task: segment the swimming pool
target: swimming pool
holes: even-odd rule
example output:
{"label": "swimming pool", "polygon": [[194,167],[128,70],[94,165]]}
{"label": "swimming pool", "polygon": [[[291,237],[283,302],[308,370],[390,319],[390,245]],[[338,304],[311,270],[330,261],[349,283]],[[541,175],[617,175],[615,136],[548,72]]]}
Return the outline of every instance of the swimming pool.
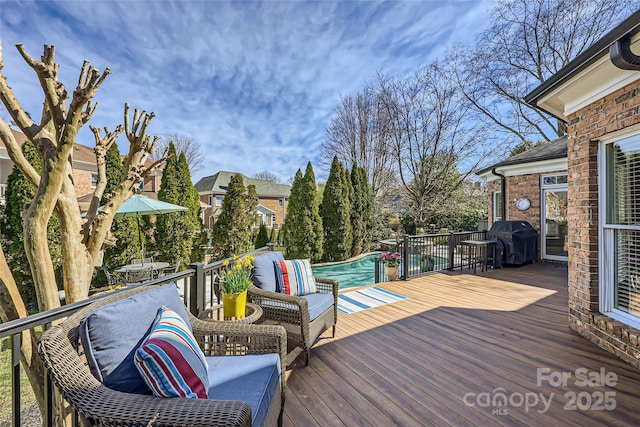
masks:
{"label": "swimming pool", "polygon": [[[372,253],[365,256],[355,259],[342,262],[320,265],[313,265],[312,270],[315,277],[333,279],[339,281],[339,289],[349,288],[370,285],[375,283],[375,259],[380,256],[380,253]],[[440,270],[446,268],[447,264],[447,259],[435,256],[433,256],[435,263],[435,270]],[[412,256],[410,271],[420,272],[419,262],[416,256]]]}
{"label": "swimming pool", "polygon": [[375,280],[374,274],[375,270],[375,258],[379,256],[379,253],[373,253],[357,259],[322,265],[315,265],[311,267],[315,277],[333,279],[338,281],[340,289],[350,288],[374,284]]}

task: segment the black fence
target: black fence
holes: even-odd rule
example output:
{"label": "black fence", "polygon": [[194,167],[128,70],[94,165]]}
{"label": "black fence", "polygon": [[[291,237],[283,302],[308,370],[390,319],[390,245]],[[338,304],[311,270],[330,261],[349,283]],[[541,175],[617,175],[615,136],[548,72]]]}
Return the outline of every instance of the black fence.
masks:
{"label": "black fence", "polygon": [[[460,243],[467,240],[485,240],[487,231],[470,231],[432,234],[408,235],[391,247],[390,253],[399,252],[401,260],[398,277],[405,280],[435,271],[448,270],[465,267],[469,261],[468,247]],[[386,270],[382,259],[377,257],[375,267],[375,279],[376,283],[387,281]]]}
{"label": "black fence", "polygon": [[[54,321],[63,319],[106,295],[102,295],[47,311],[35,314],[19,319],[0,324],[0,338],[11,337],[11,372],[12,394],[12,427],[21,426],[20,377],[21,370],[20,355],[20,350],[22,342],[22,332],[31,329],[41,326],[45,330],[49,328]],[[187,308],[191,313],[197,316],[213,304],[218,303],[220,292],[217,277],[223,268],[224,259],[210,264],[193,263],[184,271],[167,275],[126,288],[151,284],[176,283]],[[53,401],[52,384],[48,375],[44,378],[46,394],[46,410],[43,421],[44,426],[53,426]],[[272,250],[271,245],[248,253],[255,256]],[[78,425],[78,416],[74,413],[73,420],[73,426]]]}

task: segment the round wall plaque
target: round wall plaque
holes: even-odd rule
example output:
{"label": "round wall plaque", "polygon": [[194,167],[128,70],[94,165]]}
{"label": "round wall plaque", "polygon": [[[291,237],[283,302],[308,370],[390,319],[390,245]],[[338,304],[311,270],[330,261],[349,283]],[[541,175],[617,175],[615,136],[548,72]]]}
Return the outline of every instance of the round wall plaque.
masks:
{"label": "round wall plaque", "polygon": [[523,211],[528,209],[530,207],[531,203],[529,199],[527,198],[521,198],[517,200],[516,205],[516,206],[518,209]]}

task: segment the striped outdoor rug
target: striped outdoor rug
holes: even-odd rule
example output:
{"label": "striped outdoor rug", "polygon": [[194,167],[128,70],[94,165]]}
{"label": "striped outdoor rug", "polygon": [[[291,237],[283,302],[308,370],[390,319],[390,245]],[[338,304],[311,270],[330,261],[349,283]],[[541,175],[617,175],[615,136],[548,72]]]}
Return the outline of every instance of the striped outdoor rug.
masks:
{"label": "striped outdoor rug", "polygon": [[371,287],[339,294],[338,297],[338,311],[345,314],[349,314],[375,307],[381,306],[390,303],[400,301],[406,298],[406,297],[386,290],[379,287]]}

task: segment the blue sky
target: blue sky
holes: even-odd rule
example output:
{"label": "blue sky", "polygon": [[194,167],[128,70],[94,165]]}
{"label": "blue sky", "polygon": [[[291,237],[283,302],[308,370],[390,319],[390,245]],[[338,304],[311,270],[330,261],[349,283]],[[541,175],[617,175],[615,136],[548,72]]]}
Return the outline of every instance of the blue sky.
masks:
{"label": "blue sky", "polygon": [[[123,121],[123,104],[157,113],[149,132],[162,135],[177,133],[191,137],[201,145],[205,158],[204,167],[192,175],[193,181],[221,170],[239,171],[249,176],[268,169],[285,182],[311,160],[319,180],[328,174],[319,164],[319,154],[326,128],[342,96],[355,94],[379,72],[392,75],[409,72],[429,63],[456,44],[472,44],[476,34],[489,24],[490,1],[397,1],[389,2],[321,1],[305,2],[299,1],[237,2],[217,1],[57,1],[19,2],[0,0],[0,32],[5,66],[3,70],[22,105],[35,118],[39,119],[43,96],[34,74],[13,46],[22,42],[32,57],[39,58],[44,44],[55,44],[60,77],[70,92],[75,86],[82,61],[86,59],[101,71],[109,66],[112,72],[96,96],[99,105],[90,125],[112,128]],[[93,147],[93,137],[87,126],[77,141]],[[128,152],[128,144],[123,136],[118,141],[122,153]]]}

